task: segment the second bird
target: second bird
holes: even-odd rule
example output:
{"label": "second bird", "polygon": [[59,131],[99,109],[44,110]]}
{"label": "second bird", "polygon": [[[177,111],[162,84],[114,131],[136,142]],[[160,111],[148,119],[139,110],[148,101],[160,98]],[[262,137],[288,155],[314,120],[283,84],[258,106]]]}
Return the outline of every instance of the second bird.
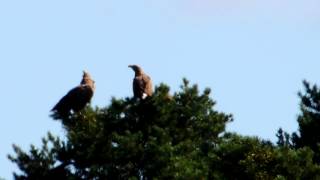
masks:
{"label": "second bird", "polygon": [[142,68],[137,65],[129,65],[128,67],[132,68],[135,73],[135,76],[133,80],[133,90],[134,96],[135,98],[144,99],[148,97],[152,96],[153,92],[152,82],[150,77],[146,74],[143,72]]}

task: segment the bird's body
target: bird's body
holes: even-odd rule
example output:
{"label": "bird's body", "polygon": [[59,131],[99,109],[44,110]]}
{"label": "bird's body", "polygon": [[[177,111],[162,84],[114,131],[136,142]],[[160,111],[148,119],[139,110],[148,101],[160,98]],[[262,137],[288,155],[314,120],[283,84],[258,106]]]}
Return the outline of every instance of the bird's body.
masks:
{"label": "bird's body", "polygon": [[152,96],[153,92],[152,82],[150,77],[142,71],[142,70],[139,66],[135,65],[131,65],[128,67],[131,67],[135,72],[135,76],[133,80],[133,90],[134,96],[135,98],[144,99],[147,97],[148,97]]}
{"label": "bird's body", "polygon": [[52,110],[53,112],[57,112],[60,116],[65,117],[69,115],[71,110],[74,112],[78,112],[82,110],[90,101],[93,96],[95,88],[94,83],[94,82],[90,77],[90,75],[86,72],[84,72],[83,78],[80,85],[76,87],[71,90],[63,97],[61,99],[54,107]]}

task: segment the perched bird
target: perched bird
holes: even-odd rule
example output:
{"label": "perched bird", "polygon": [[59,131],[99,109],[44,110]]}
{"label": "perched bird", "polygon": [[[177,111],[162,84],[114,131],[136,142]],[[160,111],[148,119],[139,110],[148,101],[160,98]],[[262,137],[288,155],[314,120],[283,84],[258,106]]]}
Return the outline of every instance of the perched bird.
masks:
{"label": "perched bird", "polygon": [[71,90],[53,107],[52,111],[56,113],[61,117],[66,117],[70,115],[71,110],[74,112],[78,112],[82,110],[90,101],[93,96],[95,89],[95,81],[92,80],[88,72],[84,71],[82,80],[79,86],[76,87]]}
{"label": "perched bird", "polygon": [[133,90],[134,96],[135,98],[144,99],[151,96],[153,92],[152,82],[150,77],[143,72],[143,71],[140,66],[134,65],[129,65],[128,67],[132,68],[135,73],[135,76],[133,80]]}

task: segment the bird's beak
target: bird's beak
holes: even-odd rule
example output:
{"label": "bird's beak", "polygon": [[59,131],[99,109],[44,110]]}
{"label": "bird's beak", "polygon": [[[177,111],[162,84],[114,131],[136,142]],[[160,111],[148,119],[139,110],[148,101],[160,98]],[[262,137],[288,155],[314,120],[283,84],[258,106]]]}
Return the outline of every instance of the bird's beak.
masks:
{"label": "bird's beak", "polygon": [[134,66],[132,65],[128,65],[129,68],[132,68]]}

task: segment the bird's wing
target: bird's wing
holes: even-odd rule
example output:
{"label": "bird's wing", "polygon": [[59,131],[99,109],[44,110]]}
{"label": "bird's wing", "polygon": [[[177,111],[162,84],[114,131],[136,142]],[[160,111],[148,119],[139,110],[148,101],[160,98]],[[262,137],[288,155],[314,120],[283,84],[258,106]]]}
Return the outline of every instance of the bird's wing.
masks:
{"label": "bird's wing", "polygon": [[147,96],[151,96],[153,92],[152,82],[150,77],[149,76],[144,74],[142,77],[143,82],[144,86],[144,92]]}
{"label": "bird's wing", "polygon": [[93,96],[94,92],[91,86],[85,86],[81,85],[69,91],[55,106],[52,110],[55,111],[55,110],[61,113],[62,112],[68,112],[72,109],[76,111],[78,111],[85,107],[86,104],[90,102],[90,101]]}
{"label": "bird's wing", "polygon": [[80,88],[80,86],[79,86],[77,87],[76,87],[69,91],[65,96],[61,98],[57,104],[56,104],[52,110],[53,111],[64,112],[70,111],[71,107],[72,107],[72,103],[74,100]]}
{"label": "bird's wing", "polygon": [[79,94],[78,93],[78,98],[83,100],[85,104],[86,103],[90,102],[90,101],[93,96],[94,92],[94,91],[92,87],[88,85],[83,85],[80,87],[80,91],[78,92]]}
{"label": "bird's wing", "polygon": [[133,81],[133,88],[134,96],[137,97],[141,98],[144,91],[144,83],[141,77],[142,76],[137,76],[139,77],[135,77]]}
{"label": "bird's wing", "polygon": [[82,85],[76,90],[78,91],[75,91],[73,100],[71,109],[72,108],[75,111],[79,111],[83,109],[91,100],[91,99],[93,96],[94,92],[91,86],[86,85]]}

